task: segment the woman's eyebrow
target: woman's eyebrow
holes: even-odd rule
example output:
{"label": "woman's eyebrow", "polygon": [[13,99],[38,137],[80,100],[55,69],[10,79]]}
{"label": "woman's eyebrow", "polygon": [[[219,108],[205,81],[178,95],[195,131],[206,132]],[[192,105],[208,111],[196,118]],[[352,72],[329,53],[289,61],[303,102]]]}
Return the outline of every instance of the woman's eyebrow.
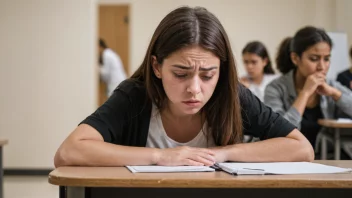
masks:
{"label": "woman's eyebrow", "polygon": [[[174,67],[181,69],[187,70],[191,70],[193,68],[192,66],[176,65],[171,65]],[[212,67],[203,68],[205,67],[200,67],[200,69],[198,70],[203,71],[210,71],[216,69],[218,69],[218,66],[210,66]]]}

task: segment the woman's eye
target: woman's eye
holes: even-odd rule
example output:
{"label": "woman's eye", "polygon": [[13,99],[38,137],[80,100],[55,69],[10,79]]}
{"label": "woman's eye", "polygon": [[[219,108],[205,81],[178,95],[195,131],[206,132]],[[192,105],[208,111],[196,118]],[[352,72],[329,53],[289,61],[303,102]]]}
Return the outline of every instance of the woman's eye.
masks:
{"label": "woman's eye", "polygon": [[213,76],[203,76],[201,77],[205,80],[209,80],[212,79]]}
{"label": "woman's eye", "polygon": [[180,74],[174,73],[175,77],[179,78],[183,78],[187,77],[187,74]]}

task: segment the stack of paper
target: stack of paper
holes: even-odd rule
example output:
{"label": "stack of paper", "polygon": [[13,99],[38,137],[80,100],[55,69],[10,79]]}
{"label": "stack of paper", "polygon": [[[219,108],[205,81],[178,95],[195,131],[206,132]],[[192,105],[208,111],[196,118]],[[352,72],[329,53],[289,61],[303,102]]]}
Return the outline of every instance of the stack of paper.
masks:
{"label": "stack of paper", "polygon": [[344,118],[340,118],[336,121],[339,123],[352,123],[352,119]]}
{"label": "stack of paper", "polygon": [[316,163],[304,162],[276,162],[274,163],[219,163],[219,167],[223,170],[231,174],[239,175],[254,174],[321,174],[340,173],[352,171],[352,169],[347,169],[333,166],[329,166],[321,164]]}
{"label": "stack of paper", "polygon": [[153,173],[160,172],[208,172],[215,171],[215,169],[205,166],[127,166],[127,167],[130,171],[134,173],[141,172],[148,172],[150,173],[155,172]]}
{"label": "stack of paper", "polygon": [[146,173],[169,172],[211,172],[216,170],[214,169],[219,169],[228,173],[235,175],[253,175],[276,174],[327,174],[336,173],[351,172],[352,170],[351,168],[349,169],[315,163],[305,162],[275,162],[271,163],[215,163],[214,167],[200,166],[126,166],[130,171],[134,173],[142,172]]}

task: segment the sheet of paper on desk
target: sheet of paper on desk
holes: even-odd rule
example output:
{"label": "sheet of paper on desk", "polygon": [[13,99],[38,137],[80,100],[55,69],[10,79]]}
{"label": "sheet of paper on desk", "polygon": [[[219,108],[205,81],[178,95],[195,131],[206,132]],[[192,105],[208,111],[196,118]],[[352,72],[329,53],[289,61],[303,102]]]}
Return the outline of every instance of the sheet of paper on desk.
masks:
{"label": "sheet of paper on desk", "polygon": [[136,173],[156,173],[175,172],[210,172],[215,171],[215,169],[205,166],[126,166],[131,172]]}
{"label": "sheet of paper on desk", "polygon": [[352,171],[352,169],[347,169],[333,166],[329,166],[316,163],[304,162],[277,162],[273,163],[219,163],[219,166],[228,172],[232,170],[234,174],[239,174],[237,175],[246,174],[251,174],[251,170],[253,170],[253,174],[260,174],[261,172],[265,172],[261,174],[318,174],[339,173],[348,172]]}
{"label": "sheet of paper on desk", "polygon": [[340,118],[336,121],[339,123],[352,123],[352,119],[344,118]]}

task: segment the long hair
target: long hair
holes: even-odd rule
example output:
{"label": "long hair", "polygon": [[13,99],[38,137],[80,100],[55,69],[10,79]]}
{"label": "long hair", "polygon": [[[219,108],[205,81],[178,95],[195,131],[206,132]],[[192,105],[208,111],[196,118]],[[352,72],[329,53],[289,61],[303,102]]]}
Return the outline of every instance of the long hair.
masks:
{"label": "long hair", "polygon": [[267,59],[267,63],[264,68],[263,71],[264,74],[273,74],[275,73],[272,67],[272,64],[270,59],[269,54],[264,44],[258,41],[252,41],[254,42],[249,42],[244,48],[242,51],[242,55],[244,55],[246,53],[254,54],[262,58],[263,59]]}
{"label": "long hair", "polygon": [[242,125],[241,108],[239,100],[239,87],[235,62],[227,35],[219,20],[211,13],[204,8],[200,7],[191,8],[189,7],[180,7],[170,13],[160,22],[153,35],[145,56],[143,62],[131,78],[140,80],[145,82],[146,87],[149,97],[156,105],[160,109],[165,108],[167,97],[160,79],[156,77],[152,69],[152,56],[156,57],[158,63],[162,64],[164,59],[174,52],[188,46],[197,45],[215,54],[220,60],[220,72],[219,79],[213,94],[203,109],[208,126],[211,130],[211,134],[214,140],[217,145],[227,145],[241,142],[242,136]]}
{"label": "long hair", "polygon": [[279,47],[276,59],[277,66],[280,72],[284,74],[288,73],[290,71],[296,67],[292,61],[291,57],[291,53],[295,53],[299,57],[301,57],[303,53],[309,48],[320,42],[326,42],[332,48],[332,41],[326,32],[322,29],[310,26],[307,26],[297,31],[293,38],[289,37],[283,40]]}

